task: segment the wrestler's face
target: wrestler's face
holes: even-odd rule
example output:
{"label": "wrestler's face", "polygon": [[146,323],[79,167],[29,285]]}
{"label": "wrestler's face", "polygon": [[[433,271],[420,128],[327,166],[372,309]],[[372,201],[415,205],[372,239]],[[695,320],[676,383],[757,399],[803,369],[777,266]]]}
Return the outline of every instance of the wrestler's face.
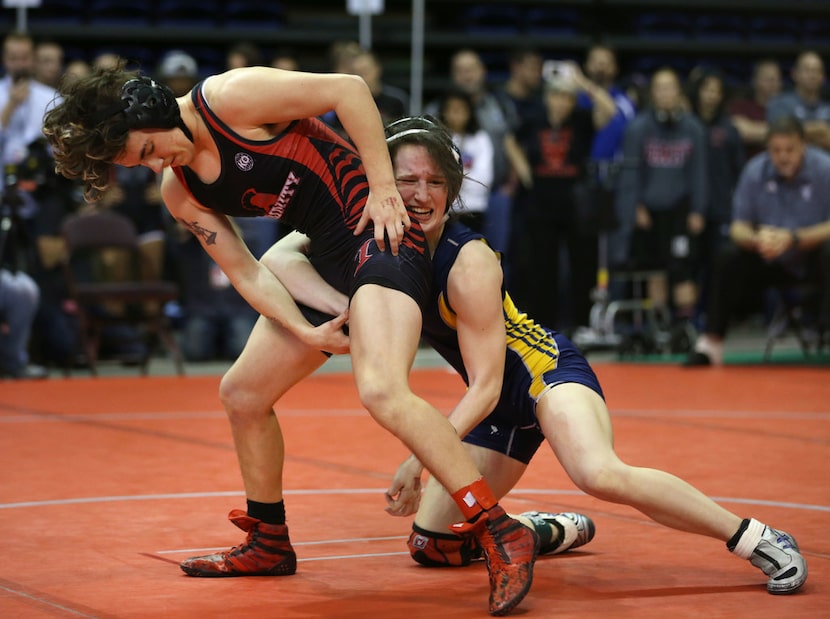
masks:
{"label": "wrestler's face", "polygon": [[397,187],[407,208],[410,218],[418,221],[428,239],[433,239],[439,237],[446,218],[448,193],[446,178],[425,147],[412,144],[401,146],[396,153],[394,163],[395,175]]}
{"label": "wrestler's face", "polygon": [[119,156],[115,158],[114,163],[128,167],[143,166],[147,167],[158,173],[167,167],[187,165],[192,159],[191,143],[187,140],[182,141],[176,138],[179,134],[183,137],[182,133],[178,130],[172,129],[145,129],[129,131],[127,142],[124,150]]}

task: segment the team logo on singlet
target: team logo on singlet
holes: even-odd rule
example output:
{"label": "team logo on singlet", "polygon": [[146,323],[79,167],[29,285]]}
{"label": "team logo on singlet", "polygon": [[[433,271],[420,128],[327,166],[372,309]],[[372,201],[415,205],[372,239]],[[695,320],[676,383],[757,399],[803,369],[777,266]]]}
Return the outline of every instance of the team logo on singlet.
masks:
{"label": "team logo on singlet", "polygon": [[374,254],[369,251],[370,246],[374,243],[374,239],[367,239],[363,244],[358,250],[355,260],[357,264],[355,268],[354,274],[356,275],[362,267]]}
{"label": "team logo on singlet", "polygon": [[263,212],[266,216],[278,219],[281,218],[286,209],[289,205],[302,178],[290,171],[279,195],[268,193],[260,192],[252,188],[245,191],[241,200],[243,208],[254,211]]}
{"label": "team logo on singlet", "polygon": [[239,169],[246,172],[251,170],[254,165],[254,161],[253,157],[249,154],[244,152],[238,152],[234,157],[236,165]]}

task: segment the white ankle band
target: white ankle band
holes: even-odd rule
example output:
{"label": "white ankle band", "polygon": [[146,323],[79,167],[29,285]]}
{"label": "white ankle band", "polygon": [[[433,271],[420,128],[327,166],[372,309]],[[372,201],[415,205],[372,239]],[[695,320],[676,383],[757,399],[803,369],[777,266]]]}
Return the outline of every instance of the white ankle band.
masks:
{"label": "white ankle band", "polygon": [[733,551],[734,554],[744,559],[749,559],[760,540],[767,526],[753,518],[750,521],[747,528],[741,536]]}

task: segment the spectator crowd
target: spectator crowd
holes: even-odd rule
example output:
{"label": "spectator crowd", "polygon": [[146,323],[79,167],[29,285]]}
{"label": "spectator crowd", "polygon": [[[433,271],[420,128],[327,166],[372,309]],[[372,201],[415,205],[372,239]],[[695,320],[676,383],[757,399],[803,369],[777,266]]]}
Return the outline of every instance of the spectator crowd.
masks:
{"label": "spectator crowd", "polygon": [[[465,177],[454,211],[501,253],[506,279],[518,307],[560,331],[574,335],[591,328],[596,286],[610,284],[612,299],[632,294],[625,274],[647,272],[646,295],[652,304],[665,309],[673,352],[688,353],[687,365],[721,364],[727,328],[746,314],[767,314],[770,290],[805,286],[817,292],[813,319],[819,343],[830,336],[830,113],[824,62],[817,52],[804,49],[789,66],[775,58],[759,58],[744,83],[736,83],[715,66],[701,64],[685,76],[666,66],[638,79],[622,76],[614,48],[594,43],[579,61],[550,58],[534,47],[511,51],[506,80],[493,82],[480,52],[461,48],[450,58],[447,87],[423,108],[447,127],[461,154]],[[59,41],[36,41],[26,33],[11,32],[3,39],[3,76],[0,80],[0,151],[4,168],[0,240],[0,375],[11,378],[43,378],[48,366],[65,368],[84,363],[73,302],[59,268],[65,258],[60,223],[70,213],[107,208],[129,217],[140,235],[148,278],[173,280],[180,284],[181,298],[167,308],[187,360],[234,359],[240,353],[257,317],[193,237],[169,216],[161,200],[157,175],[146,167],[116,167],[110,188],[98,203],[86,204],[75,185],[55,175],[40,129],[43,114],[58,96],[58,87],[120,61],[116,50],[89,59],[66,58]],[[384,82],[382,57],[350,40],[331,45],[330,70],[358,74],[366,81],[385,123],[409,115],[409,94]],[[171,49],[150,74],[182,97],[205,76],[188,51]],[[303,70],[291,50],[280,49],[269,58],[255,45],[241,41],[227,50],[226,68],[262,65],[288,70]],[[234,223],[257,258],[287,231],[275,220],[235,219]],[[104,355],[127,362],[134,351],[103,342]],[[321,117],[337,131],[343,131],[334,112]]]}

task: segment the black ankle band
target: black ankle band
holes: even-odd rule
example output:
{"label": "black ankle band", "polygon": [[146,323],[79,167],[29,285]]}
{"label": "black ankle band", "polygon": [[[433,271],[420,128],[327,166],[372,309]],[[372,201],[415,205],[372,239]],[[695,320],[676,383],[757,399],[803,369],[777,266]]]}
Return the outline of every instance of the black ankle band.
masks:
{"label": "black ankle band", "polygon": [[415,533],[422,535],[429,538],[445,540],[458,540],[459,536],[455,534],[451,533],[440,533],[424,529],[418,526],[413,523],[412,528]]}
{"label": "black ankle band", "polygon": [[280,501],[276,503],[263,503],[254,501],[247,499],[247,514],[251,517],[255,518],[267,524],[285,524],[285,510],[284,501]]}
{"label": "black ankle band", "polygon": [[730,551],[733,551],[737,545],[739,540],[742,535],[746,530],[750,522],[750,519],[744,519],[741,524],[739,528],[733,537],[725,543],[727,547]]}

